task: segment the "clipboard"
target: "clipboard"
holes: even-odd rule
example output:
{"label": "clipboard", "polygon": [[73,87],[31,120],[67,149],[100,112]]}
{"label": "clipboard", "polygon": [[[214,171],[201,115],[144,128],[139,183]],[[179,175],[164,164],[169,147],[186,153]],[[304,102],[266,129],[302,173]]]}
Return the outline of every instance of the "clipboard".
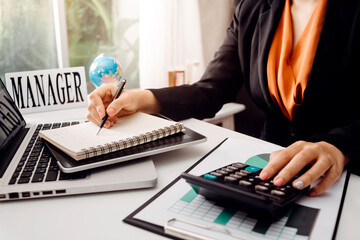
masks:
{"label": "clipboard", "polygon": [[[183,219],[173,218],[169,218],[166,224],[163,226],[152,223],[148,221],[144,221],[133,217],[149,206],[152,202],[156,200],[160,197],[168,190],[174,186],[181,178],[178,176],[158,193],[151,198],[142,205],[123,220],[124,222],[129,224],[149,231],[169,238],[176,239],[213,239],[213,238],[206,236],[199,235],[190,231],[185,231],[172,225],[175,222],[179,222],[183,224],[187,224],[196,225],[200,228],[206,228],[210,231],[218,231],[225,232],[227,235],[232,236],[232,239],[244,239],[245,237],[233,233],[226,228],[221,228],[221,229],[216,226],[210,224],[206,225],[200,225],[195,222],[184,221]],[[350,175],[349,171],[346,172],[345,178],[338,211],[337,211],[335,224],[334,229],[332,235],[332,239],[335,239],[343,205],[346,194],[346,191]],[[218,149],[228,138],[226,138],[219,144],[184,172],[189,172],[197,166],[204,160],[212,153]]]}
{"label": "clipboard", "polygon": [[[124,219],[123,220],[124,222],[129,224],[152,232],[169,238],[177,239],[181,239],[165,233],[164,228],[164,227],[147,222],[134,218],[135,215],[146,207],[157,198],[167,190],[172,187],[175,183],[179,181],[182,177],[178,176],[158,193],[151,198],[141,206]],[[185,171],[185,172],[189,172],[191,170],[195,167],[209,155],[217,149],[220,145],[228,139],[226,138],[209,152],[204,156]]]}

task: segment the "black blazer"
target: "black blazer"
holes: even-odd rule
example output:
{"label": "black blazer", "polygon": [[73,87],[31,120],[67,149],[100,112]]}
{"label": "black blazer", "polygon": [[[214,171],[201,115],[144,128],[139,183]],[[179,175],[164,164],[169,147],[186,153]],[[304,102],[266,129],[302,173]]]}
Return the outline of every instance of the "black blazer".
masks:
{"label": "black blazer", "polygon": [[163,105],[162,113],[174,119],[182,119],[191,117],[200,118],[212,117],[221,107],[225,103],[234,101],[240,88],[244,86],[253,100],[265,113],[267,117],[262,133],[262,139],[286,146],[297,140],[316,141],[326,141],[336,146],[346,154],[350,155],[352,168],[359,168],[356,159],[360,157],[360,36],[360,0],[328,0],[324,22],[308,82],[303,102],[297,111],[293,122],[288,121],[271,98],[268,90],[266,66],[270,46],[284,7],[284,0],[242,0],[237,7],[231,24],[228,28],[226,37],[222,45],[216,53],[214,59],[208,66],[201,80],[195,84],[169,88],[151,90]]}

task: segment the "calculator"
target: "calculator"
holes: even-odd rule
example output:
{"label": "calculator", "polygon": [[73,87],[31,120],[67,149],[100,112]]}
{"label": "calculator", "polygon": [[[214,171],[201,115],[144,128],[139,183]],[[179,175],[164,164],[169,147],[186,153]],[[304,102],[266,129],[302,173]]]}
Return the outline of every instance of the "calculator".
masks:
{"label": "calculator", "polygon": [[266,220],[274,221],[279,219],[286,214],[297,200],[307,193],[309,186],[301,190],[293,188],[291,184],[297,177],[297,176],[286,184],[280,187],[274,186],[272,178],[262,182],[259,176],[261,169],[257,167],[238,162],[211,171],[200,176],[196,176],[188,173],[182,173],[181,177],[187,181],[197,193],[224,206],[238,209],[247,212],[249,215]]}

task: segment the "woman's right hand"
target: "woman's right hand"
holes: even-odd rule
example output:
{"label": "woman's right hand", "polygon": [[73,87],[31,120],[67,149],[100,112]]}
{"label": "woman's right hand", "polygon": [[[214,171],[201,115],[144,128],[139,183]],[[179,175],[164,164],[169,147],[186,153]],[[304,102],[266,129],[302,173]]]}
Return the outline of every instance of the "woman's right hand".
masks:
{"label": "woman's right hand", "polygon": [[152,93],[151,91],[147,90],[126,90],[124,89],[119,98],[116,99],[112,102],[113,97],[118,89],[117,87],[109,84],[103,84],[92,92],[89,96],[88,112],[87,119],[97,125],[99,125],[102,119],[105,115],[105,111],[108,113],[109,117],[104,126],[106,128],[110,128],[112,124],[117,122],[118,118],[119,117],[135,113],[135,112],[140,111],[150,113],[156,113],[160,111],[160,103]]}

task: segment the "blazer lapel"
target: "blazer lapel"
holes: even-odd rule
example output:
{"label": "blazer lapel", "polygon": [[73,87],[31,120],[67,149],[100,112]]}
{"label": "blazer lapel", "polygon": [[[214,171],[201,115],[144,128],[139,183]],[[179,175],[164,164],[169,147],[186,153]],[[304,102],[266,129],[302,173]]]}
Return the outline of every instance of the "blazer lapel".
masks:
{"label": "blazer lapel", "polygon": [[277,108],[276,104],[275,104],[270,95],[268,87],[267,72],[267,64],[268,56],[273,37],[274,35],[281,17],[285,1],[283,0],[268,0],[269,8],[260,15],[258,27],[259,35],[259,47],[259,57],[258,68],[259,82],[262,93],[264,99],[268,106],[272,109]]}
{"label": "blazer lapel", "polygon": [[[313,90],[322,92],[321,90],[331,78],[331,76],[323,77],[328,74],[327,68],[339,68],[338,61],[343,50],[342,47],[346,45],[346,42],[344,36],[348,36],[351,31],[349,28],[349,23],[351,23],[351,19],[346,19],[353,17],[348,12],[344,11],[343,4],[341,1],[336,1],[328,0],[328,4],[319,40],[308,81],[302,106],[309,101],[314,101],[312,94]],[[325,61],[326,66],[322,65]],[[333,16],[342,16],[337,18]],[[337,46],[339,47],[332,47]]]}

